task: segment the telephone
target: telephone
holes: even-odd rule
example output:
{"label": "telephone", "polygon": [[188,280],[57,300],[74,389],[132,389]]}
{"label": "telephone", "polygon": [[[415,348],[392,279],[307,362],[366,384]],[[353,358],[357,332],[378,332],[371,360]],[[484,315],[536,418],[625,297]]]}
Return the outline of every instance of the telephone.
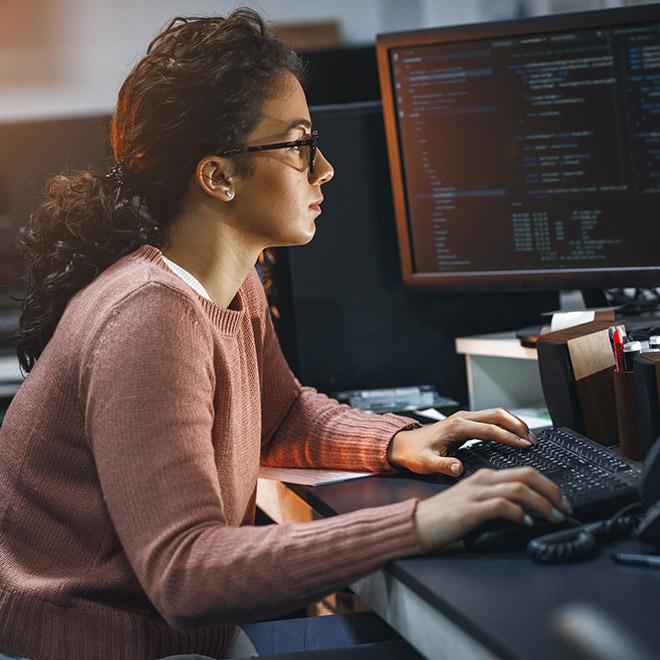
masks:
{"label": "telephone", "polygon": [[640,489],[640,494],[642,502],[648,509],[644,517],[637,528],[636,537],[642,541],[660,546],[660,436],[649,451],[645,460]]}
{"label": "telephone", "polygon": [[640,523],[635,533],[635,537],[644,542],[660,546],[660,500],[651,506]]}
{"label": "telephone", "polygon": [[589,558],[597,554],[599,543],[622,538],[635,538],[660,548],[660,438],[659,436],[645,458],[640,488],[641,504],[648,509],[643,515],[622,515],[625,510],[605,521],[592,523],[550,534],[531,540],[527,547],[528,552],[535,561],[542,563],[567,563]]}

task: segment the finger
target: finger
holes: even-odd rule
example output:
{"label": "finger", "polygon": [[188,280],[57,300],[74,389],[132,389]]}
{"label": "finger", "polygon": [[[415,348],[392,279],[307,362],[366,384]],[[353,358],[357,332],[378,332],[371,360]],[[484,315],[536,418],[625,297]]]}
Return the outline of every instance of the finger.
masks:
{"label": "finger", "polygon": [[530,430],[526,424],[517,416],[503,408],[495,408],[476,411],[471,412],[467,414],[467,418],[477,422],[494,424],[507,430],[521,438],[525,439],[534,444],[538,441],[536,437]]}
{"label": "finger", "polygon": [[510,415],[516,419],[527,431],[526,436],[521,436],[530,441],[533,445],[538,443],[538,438],[534,433],[522,419],[510,411],[506,411]]}
{"label": "finger", "polygon": [[486,480],[493,484],[510,481],[518,481],[525,484],[545,497],[556,507],[570,514],[571,510],[570,504],[563,494],[559,486],[548,478],[533,468],[529,467],[521,467],[494,471],[492,474],[486,475]]}
{"label": "finger", "polygon": [[551,522],[555,523],[564,521],[564,516],[558,508],[554,506],[550,500],[540,493],[521,481],[498,483],[487,489],[480,494],[480,499],[490,499],[496,497],[503,497],[511,501],[528,510],[532,510],[541,515]]}
{"label": "finger", "polygon": [[494,518],[503,518],[531,526],[534,524],[532,518],[524,512],[523,508],[504,497],[495,497],[476,504],[480,522]]}
{"label": "finger", "polygon": [[429,461],[430,471],[443,474],[454,477],[457,477],[461,475],[463,471],[463,465],[460,460],[452,457],[444,457],[433,454]]}
{"label": "finger", "polygon": [[456,427],[459,431],[460,435],[466,438],[475,438],[492,441],[518,448],[529,448],[532,444],[530,441],[495,424],[480,422],[468,419],[461,419],[456,421]]}

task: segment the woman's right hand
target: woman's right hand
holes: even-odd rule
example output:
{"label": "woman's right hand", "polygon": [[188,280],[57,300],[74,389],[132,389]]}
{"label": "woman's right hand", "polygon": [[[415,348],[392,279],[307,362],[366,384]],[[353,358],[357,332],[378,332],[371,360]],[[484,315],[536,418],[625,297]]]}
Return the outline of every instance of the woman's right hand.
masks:
{"label": "woman's right hand", "polygon": [[426,552],[438,551],[461,539],[470,531],[485,521],[494,518],[505,518],[522,524],[525,519],[525,509],[540,514],[552,522],[559,522],[562,518],[561,512],[570,513],[570,505],[557,485],[535,469],[528,467],[500,470],[482,469],[447,489],[418,503],[415,516],[415,525],[420,544]]}

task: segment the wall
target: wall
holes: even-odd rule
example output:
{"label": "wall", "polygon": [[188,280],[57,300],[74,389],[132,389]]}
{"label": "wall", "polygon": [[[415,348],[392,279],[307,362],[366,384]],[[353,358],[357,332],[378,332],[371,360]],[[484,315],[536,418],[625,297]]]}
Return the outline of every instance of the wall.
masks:
{"label": "wall", "polygon": [[240,4],[247,4],[261,10],[268,19],[278,22],[300,22],[335,18],[339,23],[344,40],[348,43],[371,43],[377,33],[437,25],[499,19],[530,13],[544,13],[553,10],[553,3],[563,10],[621,4],[616,0],[360,0],[267,0],[235,2],[208,0],[32,0],[28,2],[3,2],[0,13],[0,121],[108,113],[112,110],[120,84],[155,34],[172,16],[223,13]]}

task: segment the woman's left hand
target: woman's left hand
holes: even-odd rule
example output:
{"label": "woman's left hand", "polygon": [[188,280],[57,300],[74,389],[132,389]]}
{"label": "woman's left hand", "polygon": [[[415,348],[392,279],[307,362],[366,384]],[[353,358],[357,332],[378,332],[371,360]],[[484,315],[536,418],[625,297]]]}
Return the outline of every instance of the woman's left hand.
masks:
{"label": "woman's left hand", "polygon": [[441,421],[421,428],[398,432],[393,438],[388,449],[388,459],[394,467],[401,467],[420,474],[441,473],[456,477],[462,473],[463,465],[459,459],[446,456],[450,451],[470,439],[488,440],[519,448],[527,448],[536,443],[537,439],[520,419],[504,409],[498,408],[478,411],[460,411]]}

